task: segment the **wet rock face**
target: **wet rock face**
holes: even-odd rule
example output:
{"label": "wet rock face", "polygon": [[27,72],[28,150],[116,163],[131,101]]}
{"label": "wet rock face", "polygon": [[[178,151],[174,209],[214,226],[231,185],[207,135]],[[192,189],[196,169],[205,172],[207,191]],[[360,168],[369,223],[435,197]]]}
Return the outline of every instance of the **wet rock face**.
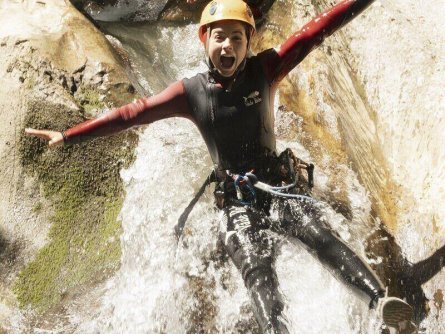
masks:
{"label": "wet rock face", "polygon": [[[137,137],[132,131],[87,144],[50,149],[41,140],[24,136],[24,127],[61,131],[98,114],[104,109],[127,103],[137,97],[134,89],[119,58],[105,37],[86,19],[67,2],[48,0],[31,4],[11,2],[0,9],[0,16],[11,18],[12,27],[0,28],[0,85],[0,115],[2,132],[0,136],[0,191],[7,195],[0,198],[0,299],[13,290],[18,300],[11,301],[11,307],[29,305],[43,312],[68,299],[72,292],[86,285],[91,286],[112,274],[119,267],[120,251],[119,237],[121,229],[117,216],[121,206],[122,183],[118,172],[132,160]],[[8,322],[1,320],[3,326],[8,330]]]}
{"label": "wet rock face", "polygon": [[185,1],[177,0],[170,0],[165,7],[160,16],[160,20],[171,21],[195,21],[199,20],[200,15],[202,11],[205,6],[209,1],[205,0],[197,0],[190,4]]}
{"label": "wet rock face", "polygon": [[[164,1],[158,1],[161,5],[160,12],[162,12],[161,16],[156,15],[155,18],[158,19],[173,21],[180,21],[189,20],[193,18],[197,18],[202,9],[208,1],[206,0],[197,0],[191,4],[181,0],[168,0]],[[110,6],[117,6],[119,5],[123,8],[127,7],[131,5],[129,1],[115,0],[71,0],[74,6],[78,9],[89,14],[95,19],[96,14],[104,10],[105,7]],[[140,21],[143,16],[144,7],[146,10],[151,6],[150,1],[146,1],[147,5],[143,7],[143,4],[134,7],[132,14],[126,13],[122,10],[123,14],[120,20],[131,21],[135,20]]]}
{"label": "wet rock face", "polygon": [[[157,20],[177,22],[183,22],[198,21],[203,9],[209,2],[209,0],[196,0],[189,2],[185,0],[179,0],[147,1],[136,4],[128,0],[70,0],[78,9],[95,19],[104,20],[100,14],[107,7],[113,6],[121,9],[122,15],[114,13],[114,20],[133,21],[150,21]],[[264,15],[268,12],[275,0],[247,0],[246,2],[252,7],[257,23],[262,22]]]}
{"label": "wet rock face", "polygon": [[[173,21],[198,21],[200,17],[201,13],[203,9],[210,1],[206,0],[197,0],[191,3],[187,3],[186,1],[182,0],[170,0],[166,5],[160,16],[160,20]],[[251,7],[254,14],[257,25],[262,23],[264,15],[267,13],[275,1],[276,0],[247,0],[246,3]]]}
{"label": "wet rock face", "polygon": [[84,8],[90,6],[92,6],[100,8],[109,5],[113,6],[117,4],[120,0],[71,0],[72,4],[78,8]]}

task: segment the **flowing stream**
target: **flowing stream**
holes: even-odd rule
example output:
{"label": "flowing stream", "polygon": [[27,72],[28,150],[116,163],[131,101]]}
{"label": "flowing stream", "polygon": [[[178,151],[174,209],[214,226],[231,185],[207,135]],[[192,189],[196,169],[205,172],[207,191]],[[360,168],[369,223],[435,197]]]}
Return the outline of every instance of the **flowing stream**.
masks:
{"label": "flowing stream", "polygon": [[[107,283],[106,292],[97,315],[89,322],[84,322],[78,329],[78,333],[100,331],[101,327],[116,333],[126,332],[139,333],[154,332],[177,333],[219,332],[232,333],[258,332],[243,283],[235,267],[222,253],[217,236],[218,214],[213,207],[212,191],[208,190],[193,211],[188,221],[183,242],[177,244],[172,232],[179,216],[210,171],[212,166],[204,144],[196,128],[189,120],[171,119],[153,124],[141,132],[136,161],[132,167],[122,172],[127,194],[121,216],[124,225],[122,267],[117,275]],[[373,314],[368,315],[367,306],[335,279],[300,245],[281,240],[283,245],[277,260],[277,270],[288,305],[287,315],[293,332],[310,333],[340,332],[378,327]],[[142,57],[132,57],[135,67],[146,80],[146,90],[157,92],[167,83],[204,70],[203,52],[195,36],[196,26],[176,27],[146,26],[142,28],[115,24],[105,29],[122,41],[129,54],[142,54]],[[331,222],[345,239],[349,239],[363,255],[359,242],[354,243],[346,219],[330,210]],[[361,207],[369,206],[364,192],[357,181],[351,188],[351,197]],[[291,145],[302,157],[308,157],[308,153],[298,143],[280,140],[280,149]],[[280,131],[285,134],[290,115],[278,115]],[[317,178],[322,184],[323,176]],[[322,313],[319,306],[324,304]]]}
{"label": "flowing stream", "polygon": [[[140,130],[140,139],[135,163],[121,174],[127,191],[120,217],[123,225],[122,246],[122,266],[115,276],[87,296],[74,301],[67,311],[67,320],[51,332],[102,333],[259,333],[241,277],[234,266],[224,253],[218,241],[218,213],[213,207],[212,187],[208,188],[190,215],[182,240],[178,244],[172,232],[178,218],[211,170],[212,165],[204,143],[194,125],[188,120],[175,118],[161,121]],[[350,50],[340,50],[363,83],[368,102],[374,111],[372,132],[380,141],[392,178],[400,185],[396,200],[400,209],[394,234],[404,253],[410,261],[416,262],[430,255],[445,243],[445,209],[442,204],[445,197],[443,181],[445,174],[445,122],[443,81],[445,76],[445,31],[442,19],[445,15],[445,3],[408,0],[402,3],[390,1],[378,2],[364,15],[344,29],[351,39],[345,44]],[[289,320],[291,333],[378,333],[380,324],[373,310],[369,311],[365,302],[338,281],[300,244],[272,234],[280,245],[275,266],[287,305],[285,313]],[[119,41],[129,54],[134,69],[143,87],[151,94],[159,92],[170,83],[206,69],[202,61],[204,53],[197,37],[197,25],[176,26],[168,25],[109,23],[102,25],[111,36]],[[350,165],[344,164],[338,167],[345,170],[348,199],[353,210],[351,222],[326,205],[326,213],[332,226],[355,251],[365,258],[364,243],[370,229],[371,202],[367,191]],[[445,333],[445,314],[439,292],[445,289],[445,271],[443,270],[423,286],[430,301],[431,312],[421,325],[423,333]],[[280,110],[278,95],[276,109],[278,142],[279,148],[291,147],[304,159],[311,160],[311,154],[295,138],[291,131],[302,131],[302,119],[294,114]],[[323,169],[317,169],[315,194],[321,196],[328,191],[328,176]],[[337,128],[337,119],[326,104],[323,126]],[[297,11],[300,5],[278,0],[274,6],[286,4]],[[334,74],[345,81],[345,68],[339,67]],[[97,19],[106,19],[105,13],[97,13]],[[305,75],[299,69],[290,76]],[[335,157],[326,155],[325,160],[332,161]],[[318,77],[323,83],[323,74],[321,69]],[[293,23],[298,27],[300,18]]]}

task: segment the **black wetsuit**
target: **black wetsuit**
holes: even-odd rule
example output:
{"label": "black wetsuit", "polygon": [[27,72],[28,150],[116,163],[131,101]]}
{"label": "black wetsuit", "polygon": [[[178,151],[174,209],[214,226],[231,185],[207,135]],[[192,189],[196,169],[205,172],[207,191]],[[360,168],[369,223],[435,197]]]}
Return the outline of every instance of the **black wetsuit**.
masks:
{"label": "black wetsuit", "polygon": [[272,52],[268,50],[257,56],[247,59],[244,69],[235,78],[230,90],[226,89],[222,84],[218,84],[218,75],[207,73],[199,74],[190,79],[184,79],[183,82],[193,118],[205,141],[213,162],[221,170],[230,170],[234,172],[241,172],[256,166],[258,161],[264,158],[266,154],[275,152],[275,141],[273,114],[273,110],[270,106],[270,89],[269,84],[264,74],[261,59],[265,58],[263,54]]}
{"label": "black wetsuit", "polygon": [[255,315],[264,333],[287,333],[286,321],[282,314],[283,302],[279,292],[277,278],[273,269],[274,249],[273,241],[267,230],[271,228],[275,231],[299,239],[327,266],[347,283],[363,292],[374,302],[384,293],[383,286],[365,263],[347,246],[338,237],[330,228],[324,218],[319,206],[296,199],[278,199],[275,204],[279,215],[279,222],[272,222],[268,216],[271,196],[261,196],[255,205],[247,206],[240,204],[237,198],[232,179],[226,175],[225,170],[235,173],[243,173],[254,169],[261,181],[272,183],[279,181],[277,170],[278,159],[275,150],[275,140],[273,120],[269,106],[269,85],[263,72],[260,59],[274,50],[268,50],[263,53],[248,59],[244,70],[238,77],[229,92],[221,85],[217,85],[213,76],[207,72],[183,81],[194,119],[204,138],[212,158],[217,167],[218,180],[225,193],[225,201],[222,207],[224,214],[220,224],[220,236],[228,253],[240,272],[254,302]]}
{"label": "black wetsuit", "polygon": [[65,132],[66,142],[74,142],[90,137],[106,135],[136,125],[147,124],[160,119],[175,116],[187,117],[195,123],[202,134],[217,170],[221,187],[225,193],[225,202],[221,206],[224,213],[221,223],[220,235],[228,253],[241,273],[252,298],[256,317],[263,333],[288,333],[286,322],[282,314],[283,302],[279,293],[277,277],[273,269],[273,243],[267,230],[270,228],[302,241],[320,260],[349,285],[368,296],[372,305],[384,292],[382,284],[363,261],[346,246],[330,228],[324,219],[322,210],[318,206],[291,199],[277,199],[275,204],[279,214],[278,222],[272,222],[268,215],[271,201],[269,196],[260,196],[256,205],[250,208],[240,205],[235,199],[236,195],[231,181],[225,178],[224,169],[238,174],[255,168],[260,180],[271,183],[279,181],[275,170],[276,156],[273,110],[273,100],[279,81],[326,37],[345,24],[369,5],[373,0],[346,0],[320,15],[294,34],[278,49],[270,49],[248,59],[243,70],[234,78],[224,79],[208,72],[175,83],[159,94],[113,110],[98,118],[81,124]]}

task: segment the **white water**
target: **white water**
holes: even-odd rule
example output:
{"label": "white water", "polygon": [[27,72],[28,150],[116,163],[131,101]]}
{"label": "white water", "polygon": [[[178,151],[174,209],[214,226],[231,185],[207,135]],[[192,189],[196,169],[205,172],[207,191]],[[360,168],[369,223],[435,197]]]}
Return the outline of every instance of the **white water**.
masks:
{"label": "white water", "polygon": [[[176,119],[159,122],[142,132],[135,165],[122,173],[126,186],[127,196],[121,214],[124,227],[122,269],[106,285],[99,309],[93,316],[83,316],[77,333],[92,333],[105,331],[111,333],[198,333],[197,323],[204,324],[203,329],[212,333],[257,332],[247,295],[237,271],[230,261],[216,262],[214,253],[220,250],[217,244],[217,214],[213,209],[211,191],[207,191],[190,216],[183,245],[177,248],[172,230],[180,214],[211,168],[205,146],[191,122]],[[433,52],[442,55],[440,47],[427,49],[428,34],[423,33],[413,39],[415,26],[402,27],[392,22],[391,16],[408,16],[413,20],[425,9],[406,4],[387,3],[374,5],[361,20],[347,28],[354,39],[351,43],[351,60],[357,67],[366,85],[366,92],[378,116],[377,130],[390,163],[395,180],[403,184],[404,194],[398,199],[403,212],[399,218],[401,228],[395,234],[409,260],[417,261],[429,255],[443,243],[443,210],[438,202],[444,196],[442,182],[426,182],[444,174],[443,156],[443,115],[439,109],[443,96],[437,83],[442,74],[439,61],[437,70],[429,69],[436,75],[419,77],[431,63],[427,60]],[[287,300],[286,314],[289,320],[292,333],[378,333],[379,322],[364,302],[331,276],[301,245],[283,241],[276,265],[281,287]],[[362,256],[367,227],[363,225],[370,213],[370,204],[365,191],[347,165],[342,167],[348,171],[349,197],[355,212],[352,225],[331,210],[327,212],[330,222],[346,241]],[[172,48],[175,80],[202,70],[197,61],[203,55],[198,43],[193,44],[195,27],[190,27],[185,31],[179,29],[166,32],[173,42],[182,48]],[[437,310],[421,324],[426,333],[443,333],[443,309],[436,320]],[[288,122],[298,124],[299,120],[291,114],[277,114],[278,134],[288,138]],[[429,298],[445,283],[443,271],[425,286]],[[310,159],[307,152],[296,142],[280,140],[280,149],[290,145],[302,157]],[[323,193],[328,176],[318,171],[316,192]],[[439,233],[431,234],[432,215],[436,217]],[[423,112],[414,117],[411,111],[413,104]],[[369,26],[375,27],[374,38],[369,36]],[[413,203],[420,203],[424,205],[413,212]],[[413,44],[423,51],[414,53]],[[416,125],[423,131],[413,132]],[[410,61],[401,62],[404,56]],[[415,170],[416,178],[410,177]]]}
{"label": "white water", "polygon": [[[141,142],[137,150],[138,158],[134,165],[122,174],[126,186],[127,196],[121,214],[124,229],[122,266],[118,274],[108,284],[99,314],[92,322],[84,323],[77,329],[78,333],[94,333],[102,329],[114,333],[183,333],[190,329],[192,333],[190,313],[195,309],[204,307],[209,303],[218,310],[214,317],[208,316],[209,329],[219,332],[232,333],[244,327],[240,322],[252,321],[248,299],[240,277],[233,265],[228,260],[217,270],[211,260],[212,255],[217,249],[217,213],[213,211],[211,191],[207,191],[203,199],[198,203],[188,221],[185,240],[189,248],[178,248],[172,232],[178,217],[193,194],[209,171],[210,165],[204,145],[193,125],[186,121],[170,120],[150,126],[141,136]],[[285,244],[277,261],[277,270],[289,307],[288,316],[295,333],[353,332],[376,325],[368,319],[367,305],[361,302],[327,272],[299,245]],[[349,239],[348,227],[332,212],[332,218],[345,239]],[[190,282],[195,279],[199,280],[203,291]],[[322,316],[318,309],[323,305]],[[201,294],[197,301],[194,294]],[[229,286],[225,290],[223,284]]]}
{"label": "white water", "polygon": [[[197,316],[206,331],[226,333],[258,331],[250,307],[250,303],[239,274],[233,264],[227,259],[221,263],[214,260],[214,253],[220,251],[217,241],[218,214],[214,211],[211,190],[207,191],[195,208],[188,221],[183,245],[177,248],[172,229],[183,209],[210,171],[211,164],[203,142],[194,126],[190,122],[179,119],[161,121],[152,125],[141,134],[136,161],[131,168],[122,172],[127,194],[121,214],[124,231],[122,238],[123,253],[122,266],[118,274],[106,284],[100,308],[90,321],[82,316],[82,323],[77,329],[76,333],[93,333],[105,330],[111,333],[196,333],[198,329],[193,319]],[[287,299],[287,316],[290,322],[292,333],[341,333],[375,332],[379,324],[366,304],[335,279],[301,245],[284,242],[277,260],[276,267],[283,292]],[[370,205],[354,174],[350,171],[350,199],[358,209],[352,226],[332,210],[327,211],[331,223],[356,251],[363,255],[363,242],[365,237],[362,222],[366,220]],[[190,75],[204,69],[198,61],[202,56],[201,46],[192,37],[197,27],[191,26],[185,30],[177,29],[168,32],[175,44],[184,47],[173,49],[172,60],[177,79]],[[286,135],[289,121],[296,121],[291,114],[277,115],[279,134]],[[280,150],[289,145],[302,157],[310,159],[308,153],[296,142],[287,142],[280,140]],[[322,192],[327,176],[317,172],[317,191]],[[179,43],[188,40],[190,44]],[[203,314],[196,315],[201,309]]]}
{"label": "white water", "polygon": [[[188,120],[172,119],[154,124],[141,132],[136,162],[122,173],[127,195],[120,215],[124,231],[121,239],[123,252],[121,268],[117,274],[94,292],[72,305],[69,311],[69,324],[60,332],[93,333],[197,333],[196,323],[204,324],[202,329],[211,333],[258,333],[242,280],[231,262],[221,258],[217,238],[218,213],[214,211],[211,190],[206,191],[189,218],[183,244],[177,245],[172,231],[178,217],[210,171],[211,163],[200,135]],[[391,168],[392,177],[402,186],[398,204],[402,209],[396,237],[407,257],[414,262],[424,258],[445,243],[444,235],[445,223],[443,177],[445,173],[444,134],[444,97],[443,84],[445,76],[445,30],[441,20],[445,15],[444,3],[408,0],[403,2],[386,1],[372,6],[367,13],[345,28],[351,39],[351,62],[363,80],[368,98],[377,114],[376,129]],[[276,267],[282,289],[287,301],[286,315],[289,319],[292,333],[377,333],[379,325],[374,313],[368,311],[367,305],[334,278],[300,245],[283,241]],[[195,37],[197,27],[191,26],[184,29],[162,29],[159,50],[154,50],[156,65],[165,74],[160,80],[179,79],[205,69],[199,62],[203,52]],[[331,210],[327,210],[330,222],[353,249],[363,256],[363,245],[368,227],[364,225],[370,215],[370,205],[366,192],[349,166],[342,166],[348,175],[349,198],[354,209],[352,224]],[[425,333],[445,333],[444,309],[438,311],[431,301],[432,313],[422,324]],[[292,114],[278,114],[277,130],[280,138],[289,138],[289,123],[300,125],[302,121]],[[424,286],[428,297],[432,298],[437,289],[445,289],[445,275],[443,271]],[[280,139],[279,148],[292,147],[305,159],[310,160],[309,154],[297,141]],[[318,170],[316,176],[316,195],[325,192],[328,176]],[[165,45],[169,42],[171,57],[165,57]],[[334,119],[328,125],[336,128]]]}

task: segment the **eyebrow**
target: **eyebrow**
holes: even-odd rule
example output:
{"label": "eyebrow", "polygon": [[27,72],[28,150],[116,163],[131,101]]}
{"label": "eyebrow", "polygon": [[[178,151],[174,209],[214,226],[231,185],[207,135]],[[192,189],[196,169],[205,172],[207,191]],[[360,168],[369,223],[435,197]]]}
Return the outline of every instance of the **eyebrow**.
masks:
{"label": "eyebrow", "polygon": [[[212,29],[212,34],[213,32],[216,33],[220,33],[225,31],[221,28],[214,28],[216,29]],[[244,33],[240,30],[234,30],[236,31],[232,31],[231,34],[242,34]]]}

